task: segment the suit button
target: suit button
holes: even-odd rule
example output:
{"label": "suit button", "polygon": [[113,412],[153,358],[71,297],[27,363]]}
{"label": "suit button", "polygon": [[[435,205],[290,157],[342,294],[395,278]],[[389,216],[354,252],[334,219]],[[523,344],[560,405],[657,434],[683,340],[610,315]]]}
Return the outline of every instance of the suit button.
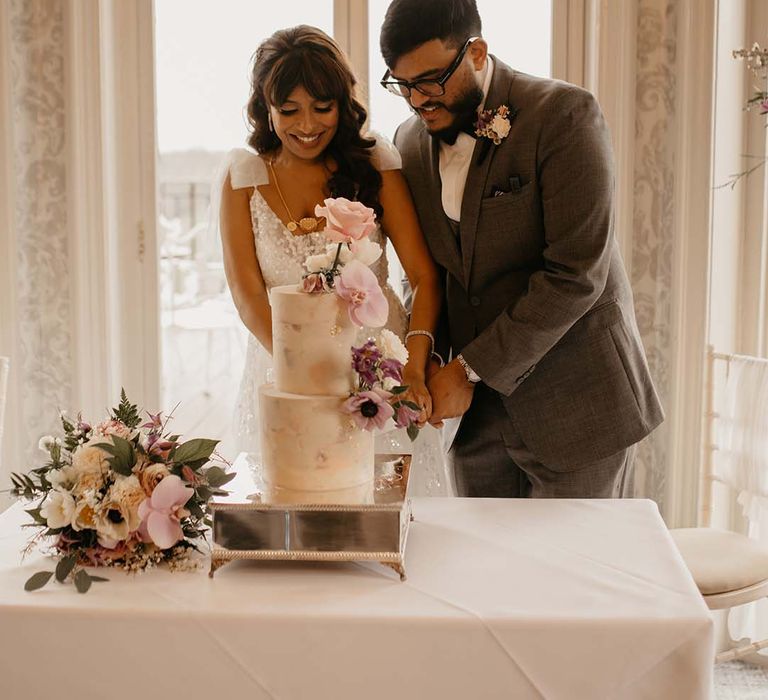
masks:
{"label": "suit button", "polygon": [[473,307],[477,307],[481,305],[481,301],[479,297],[473,295],[470,299],[470,303]]}

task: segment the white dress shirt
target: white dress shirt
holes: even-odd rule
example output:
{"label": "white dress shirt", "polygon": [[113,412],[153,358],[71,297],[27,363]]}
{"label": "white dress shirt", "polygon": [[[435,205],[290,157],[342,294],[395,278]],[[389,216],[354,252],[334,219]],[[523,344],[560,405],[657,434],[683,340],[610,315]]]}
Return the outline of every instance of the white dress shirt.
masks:
{"label": "white dress shirt", "polygon": [[[454,144],[450,145],[441,141],[439,156],[439,170],[442,186],[441,195],[443,208],[447,216],[454,221],[459,222],[462,201],[466,180],[476,141],[473,137],[461,131]],[[483,99],[478,111],[483,111],[493,72],[493,59],[488,55],[482,91]]]}

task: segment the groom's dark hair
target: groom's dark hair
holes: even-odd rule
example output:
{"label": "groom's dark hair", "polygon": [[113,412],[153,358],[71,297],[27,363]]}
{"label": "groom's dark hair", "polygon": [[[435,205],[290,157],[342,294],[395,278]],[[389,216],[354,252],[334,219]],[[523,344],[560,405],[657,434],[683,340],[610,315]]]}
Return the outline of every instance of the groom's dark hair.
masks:
{"label": "groom's dark hair", "polygon": [[422,44],[434,39],[439,39],[459,49],[469,37],[481,35],[481,20],[477,9],[476,0],[393,0],[389,6],[381,29],[380,40],[380,47],[383,58],[388,67],[392,68],[399,58]]}

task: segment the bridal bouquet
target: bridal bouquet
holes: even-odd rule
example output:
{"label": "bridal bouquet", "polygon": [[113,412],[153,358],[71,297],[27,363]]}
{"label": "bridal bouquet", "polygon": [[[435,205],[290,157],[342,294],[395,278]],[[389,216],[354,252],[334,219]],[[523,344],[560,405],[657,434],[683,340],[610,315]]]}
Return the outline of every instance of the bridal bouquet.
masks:
{"label": "bridal bouquet", "polygon": [[211,496],[226,494],[220,488],[235,476],[211,460],[217,440],[195,439],[183,442],[165,429],[169,419],[158,413],[143,421],[136,406],[129,402],[123,390],[120,403],[103,422],[92,425],[79,416],[72,422],[62,413],[63,437],[44,437],[39,447],[48,454],[48,462],[26,474],[12,474],[13,494],[38,502],[26,511],[34,521],[24,526],[38,529],[26,551],[42,540],[48,540],[59,559],[55,571],[36,572],[25,584],[26,591],[43,587],[54,576],[60,583],[71,577],[78,591],[84,594],[94,581],[106,580],[86,572],[84,566],[113,566],[136,572],[164,562],[175,568],[191,567],[190,553],[198,549],[195,541],[201,539],[210,523],[206,504]]}
{"label": "bridal bouquet", "polygon": [[303,278],[303,290],[308,293],[334,292],[346,303],[350,318],[355,325],[376,328],[385,325],[388,315],[388,303],[370,266],[382,255],[382,247],[369,239],[370,234],[376,230],[375,211],[361,203],[343,198],[329,198],[324,201],[324,206],[317,205],[315,215],[324,217],[326,221],[324,232],[329,241],[326,252],[308,257],[304,264],[308,271]]}
{"label": "bridal bouquet", "polygon": [[415,440],[419,432],[417,421],[421,411],[416,404],[403,398],[408,386],[402,384],[402,372],[408,357],[408,351],[398,337],[385,328],[381,333],[381,349],[374,339],[369,340],[361,347],[352,349],[352,364],[358,378],[358,388],[343,404],[342,410],[351,415],[357,426],[364,430],[383,429],[389,419],[394,419],[395,425],[399,428],[405,427],[411,440]]}

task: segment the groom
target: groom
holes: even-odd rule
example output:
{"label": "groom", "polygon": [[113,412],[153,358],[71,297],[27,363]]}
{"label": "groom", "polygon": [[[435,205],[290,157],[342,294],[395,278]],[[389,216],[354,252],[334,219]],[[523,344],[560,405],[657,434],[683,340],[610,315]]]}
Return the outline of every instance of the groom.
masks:
{"label": "groom", "polygon": [[488,53],[475,0],[393,0],[381,30],[381,49],[388,69],[381,84],[407,100],[415,114],[399,127],[395,140],[430,250],[442,273],[445,285],[444,324],[438,335],[438,349],[454,358],[441,368],[434,366],[429,385],[434,404],[433,424],[451,417],[464,416],[448,452],[459,495],[485,497],[617,497],[630,495],[634,446],[663,420],[663,412],[654,389],[637,328],[630,287],[614,237],[612,156],[609,135],[598,105],[590,93],[570,84],[518,73]]}

